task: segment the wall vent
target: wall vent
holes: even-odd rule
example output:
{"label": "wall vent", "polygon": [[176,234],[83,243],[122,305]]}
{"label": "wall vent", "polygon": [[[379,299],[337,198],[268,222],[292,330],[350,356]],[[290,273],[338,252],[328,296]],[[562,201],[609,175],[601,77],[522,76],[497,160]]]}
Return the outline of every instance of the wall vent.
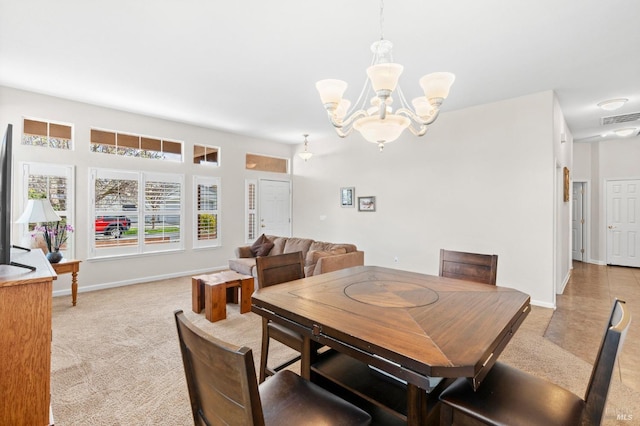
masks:
{"label": "wall vent", "polygon": [[640,120],[640,112],[631,113],[627,114],[614,116],[604,117],[601,118],[601,125],[605,125],[621,123],[626,123]]}

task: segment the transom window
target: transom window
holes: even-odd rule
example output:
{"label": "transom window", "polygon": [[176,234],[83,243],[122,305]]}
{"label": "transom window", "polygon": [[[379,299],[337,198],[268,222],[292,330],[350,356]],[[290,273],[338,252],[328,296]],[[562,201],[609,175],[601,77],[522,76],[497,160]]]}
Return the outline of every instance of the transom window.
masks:
{"label": "transom window", "polygon": [[198,164],[219,165],[219,148],[217,147],[201,145],[195,144],[193,148],[193,160],[194,164]]}
{"label": "transom window", "polygon": [[23,119],[23,133],[22,144],[27,145],[45,147],[68,150],[72,149],[72,125],[68,124],[50,122],[42,120],[28,119]]}
{"label": "transom window", "polygon": [[182,142],[125,133],[95,129],[91,129],[91,141],[90,150],[93,152],[133,157],[161,160],[167,160],[182,161]]}

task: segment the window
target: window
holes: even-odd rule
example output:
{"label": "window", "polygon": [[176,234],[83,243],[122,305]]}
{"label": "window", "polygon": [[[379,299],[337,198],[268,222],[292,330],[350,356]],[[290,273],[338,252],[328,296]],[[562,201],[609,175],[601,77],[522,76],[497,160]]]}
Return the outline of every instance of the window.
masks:
{"label": "window", "polygon": [[193,160],[194,164],[200,164],[219,165],[219,148],[210,146],[200,145],[195,144],[193,150]]}
{"label": "window", "polygon": [[90,169],[92,181],[91,189],[93,204],[93,229],[94,237],[91,252],[92,257],[100,257],[177,250],[183,248],[182,226],[183,222],[183,175],[97,169]]}
{"label": "window", "polygon": [[[74,210],[73,205],[73,197],[69,196],[74,193],[73,166],[55,165],[36,163],[23,163],[24,188],[26,188],[23,200],[23,205],[26,206],[28,199],[48,198],[55,211],[62,218],[61,222],[68,224],[75,227],[75,221],[73,215]],[[73,232],[69,237],[67,241],[61,248],[66,258],[74,258]],[[32,230],[35,224],[29,224],[29,231]]]}
{"label": "window", "polygon": [[22,144],[25,145],[37,146],[68,150],[72,149],[72,126],[69,124],[64,124],[24,118],[23,123],[23,133]]}
{"label": "window", "polygon": [[196,176],[194,179],[194,198],[195,202],[194,215],[195,230],[194,239],[194,247],[198,248],[205,247],[213,247],[219,245],[219,225],[220,197],[220,179],[218,178]]}
{"label": "window", "polygon": [[254,241],[257,237],[257,202],[256,204],[257,196],[256,192],[257,186],[257,180],[246,180],[245,183],[246,209],[246,215],[245,222],[246,226],[245,231],[245,239],[248,243]]}
{"label": "window", "polygon": [[163,139],[96,129],[91,129],[91,143],[90,148],[92,152],[159,160],[167,160],[182,161],[182,142],[172,141]]}
{"label": "window", "polygon": [[263,171],[281,173],[288,173],[288,159],[246,153],[246,161],[245,165],[246,169],[257,171]]}

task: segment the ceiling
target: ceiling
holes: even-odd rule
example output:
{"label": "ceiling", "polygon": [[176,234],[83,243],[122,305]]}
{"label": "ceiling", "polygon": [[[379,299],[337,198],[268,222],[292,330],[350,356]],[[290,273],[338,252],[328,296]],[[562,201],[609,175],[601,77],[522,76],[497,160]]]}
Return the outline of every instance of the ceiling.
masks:
{"label": "ceiling", "polygon": [[[334,77],[350,83],[345,96],[355,102],[364,83],[371,56],[369,45],[380,37],[380,3],[372,0],[275,1],[133,0],[88,1],[84,0],[0,0],[0,85],[8,86],[286,143],[302,143],[302,133],[310,133],[309,142],[335,135],[317,94],[315,81]],[[433,71],[451,71],[457,76],[442,113],[547,90],[555,90],[575,141],[593,141],[614,128],[629,127],[630,123],[601,126],[601,117],[640,112],[640,3],[636,0],[484,0],[431,1],[409,0],[385,0],[382,24],[384,37],[394,43],[394,59],[405,66],[400,83],[407,99],[421,95],[418,78]],[[630,100],[616,112],[606,112],[595,106],[599,101],[622,97]],[[640,131],[640,120],[633,123]]]}

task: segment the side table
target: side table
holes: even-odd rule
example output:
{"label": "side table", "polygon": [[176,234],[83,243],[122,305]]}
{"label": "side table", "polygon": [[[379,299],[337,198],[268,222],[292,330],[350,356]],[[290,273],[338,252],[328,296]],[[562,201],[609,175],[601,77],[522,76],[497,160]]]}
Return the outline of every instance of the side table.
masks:
{"label": "side table", "polygon": [[72,294],[72,302],[73,306],[76,306],[77,294],[77,276],[79,269],[80,260],[64,259],[60,262],[51,264],[51,265],[57,274],[62,274],[71,273],[72,277],[72,282],[71,286]]}
{"label": "side table", "polygon": [[[214,322],[226,318],[226,302],[240,303],[240,313],[246,313],[251,311],[251,296],[254,290],[254,280],[253,276],[240,274],[234,271],[224,271],[206,275],[201,275],[192,277],[192,311],[199,313],[205,308],[205,316],[209,321]],[[240,300],[238,300],[238,289],[241,291]]]}

